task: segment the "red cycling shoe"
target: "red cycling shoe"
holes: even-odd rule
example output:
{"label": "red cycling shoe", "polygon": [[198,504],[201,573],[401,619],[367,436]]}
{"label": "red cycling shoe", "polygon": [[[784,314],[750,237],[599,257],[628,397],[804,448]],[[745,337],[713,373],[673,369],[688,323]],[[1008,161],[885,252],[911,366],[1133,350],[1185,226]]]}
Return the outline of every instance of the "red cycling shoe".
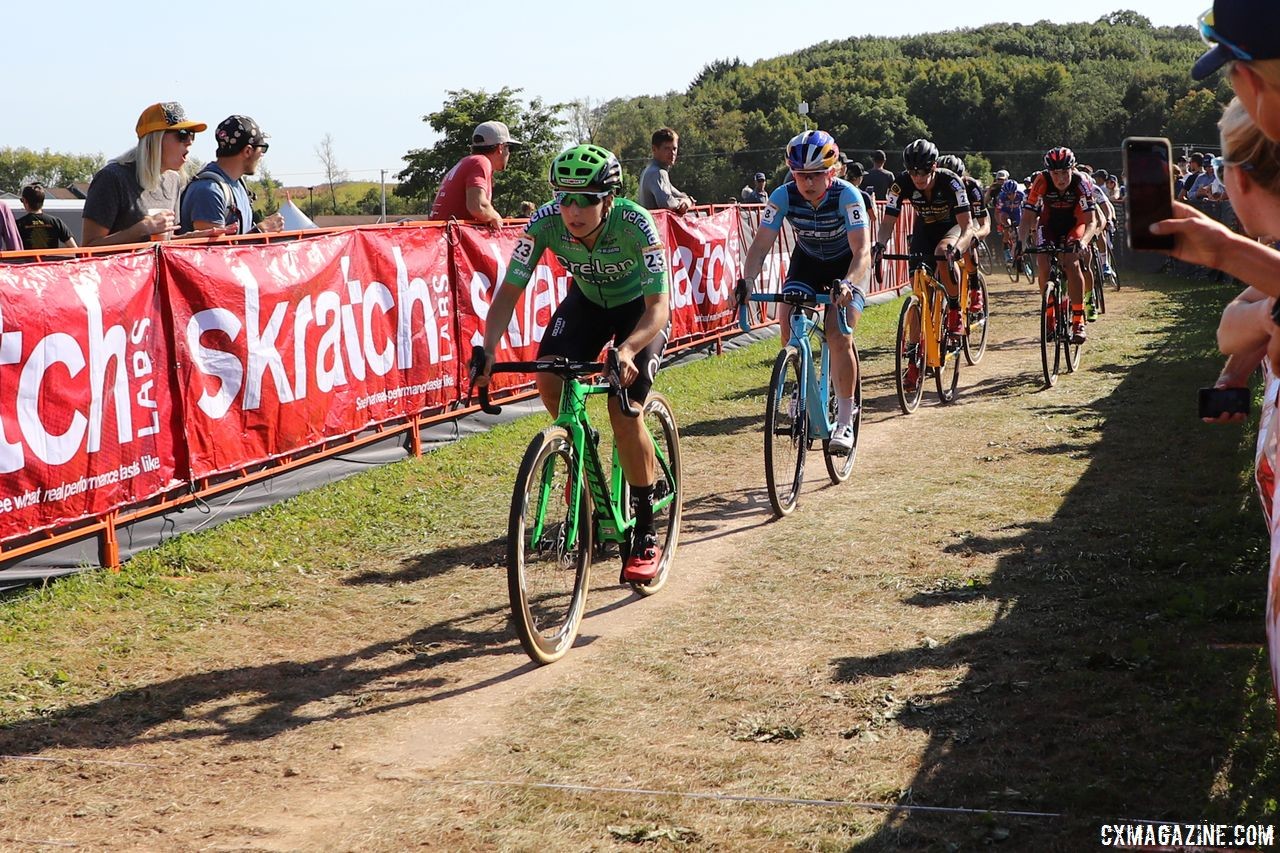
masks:
{"label": "red cycling shoe", "polygon": [[657,537],[652,534],[648,534],[641,538],[637,546],[623,568],[623,579],[628,582],[646,584],[654,580],[658,573],[661,561],[661,550],[657,545]]}

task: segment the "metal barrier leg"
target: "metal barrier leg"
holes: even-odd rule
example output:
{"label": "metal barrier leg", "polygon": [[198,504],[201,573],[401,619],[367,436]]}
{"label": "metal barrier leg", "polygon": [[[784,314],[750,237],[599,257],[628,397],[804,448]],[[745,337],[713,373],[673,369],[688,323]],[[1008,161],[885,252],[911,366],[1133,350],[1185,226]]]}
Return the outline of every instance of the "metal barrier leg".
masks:
{"label": "metal barrier leg", "polygon": [[121,567],[119,551],[119,543],[116,525],[118,517],[118,511],[113,511],[106,514],[104,521],[105,526],[101,534],[100,551],[100,561],[103,566],[113,572],[119,572]]}

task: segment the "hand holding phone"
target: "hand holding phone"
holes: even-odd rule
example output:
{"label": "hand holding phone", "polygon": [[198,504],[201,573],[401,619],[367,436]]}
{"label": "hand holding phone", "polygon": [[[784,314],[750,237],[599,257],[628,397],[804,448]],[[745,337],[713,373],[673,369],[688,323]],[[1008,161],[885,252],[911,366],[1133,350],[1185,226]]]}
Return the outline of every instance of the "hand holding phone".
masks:
{"label": "hand holding phone", "polygon": [[1125,200],[1127,237],[1130,248],[1142,251],[1168,251],[1174,249],[1174,238],[1170,235],[1155,235],[1150,232],[1150,225],[1173,217],[1173,188],[1171,162],[1171,148],[1168,138],[1130,137],[1124,140],[1122,148],[1127,193]]}
{"label": "hand holding phone", "polygon": [[1210,423],[1225,423],[1243,420],[1250,413],[1252,393],[1248,387],[1213,387],[1198,389],[1198,414],[1201,419]]}

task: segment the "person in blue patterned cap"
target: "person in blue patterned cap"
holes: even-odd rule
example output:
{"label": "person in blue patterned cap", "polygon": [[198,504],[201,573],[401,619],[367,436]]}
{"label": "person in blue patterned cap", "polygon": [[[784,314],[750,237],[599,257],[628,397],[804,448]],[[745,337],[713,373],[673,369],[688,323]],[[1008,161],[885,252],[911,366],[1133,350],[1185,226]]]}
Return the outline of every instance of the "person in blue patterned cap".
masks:
{"label": "person in blue patterned cap", "polygon": [[206,165],[194,178],[183,193],[181,204],[181,233],[224,227],[232,234],[246,234],[253,231],[274,232],[283,230],[283,218],[276,212],[255,225],[253,217],[253,194],[243,178],[256,174],[259,163],[269,148],[268,137],[251,117],[233,114],[222,121],[215,130],[216,161]]}

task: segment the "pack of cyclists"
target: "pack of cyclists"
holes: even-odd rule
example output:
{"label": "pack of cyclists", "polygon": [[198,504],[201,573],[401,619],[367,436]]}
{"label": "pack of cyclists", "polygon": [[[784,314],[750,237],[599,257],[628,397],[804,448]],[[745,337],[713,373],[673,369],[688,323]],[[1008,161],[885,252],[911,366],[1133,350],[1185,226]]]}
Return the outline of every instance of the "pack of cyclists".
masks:
{"label": "pack of cyclists", "polygon": [[[1069,283],[1073,342],[1085,340],[1086,246],[1114,223],[1114,208],[1067,147],[1054,148],[1044,156],[1045,169],[1027,178],[1026,190],[1005,171],[997,172],[991,189],[984,189],[957,155],[942,156],[931,141],[918,138],[903,149],[903,170],[894,178],[873,244],[864,192],[840,177],[842,162],[837,142],[827,132],[814,130],[793,137],[784,150],[791,179],[771,192],[745,259],[744,276],[751,288],[786,221],[796,234],[784,286],[825,287],[836,281],[835,302],[824,318],[837,401],[837,425],[830,442],[833,452],[849,452],[854,442],[856,365],[852,333],[865,306],[872,266],[886,250],[905,203],[913,206],[914,224],[907,252],[933,257],[948,298],[944,322],[951,333],[962,334],[963,314],[983,311],[981,290],[971,288],[970,305],[960,305],[960,261],[967,275],[975,274],[974,246],[997,224],[1011,252],[1042,245],[1058,246]],[[537,357],[561,356],[573,360],[593,361],[608,342],[616,348],[621,382],[638,406],[644,403],[660,365],[670,328],[669,281],[665,248],[650,212],[618,194],[622,184],[620,162],[609,150],[590,144],[572,146],[553,159],[548,176],[553,198],[533,214],[512,251],[504,280],[494,294],[486,318],[482,363],[472,381],[477,388],[487,384],[494,357],[518,301],[545,250],[553,253],[572,278],[540,344]],[[652,579],[661,557],[651,512],[657,460],[645,428],[610,399],[609,414],[623,471],[634,501],[637,542],[623,568],[623,579],[642,584]],[[537,373],[536,386],[545,409],[556,416],[562,381],[551,373]],[[1048,256],[1039,254],[1041,289],[1048,275]],[[837,312],[845,312],[850,334],[840,331]],[[923,377],[907,372],[906,385],[916,388]],[[1111,273],[1104,254],[1103,275]]]}

